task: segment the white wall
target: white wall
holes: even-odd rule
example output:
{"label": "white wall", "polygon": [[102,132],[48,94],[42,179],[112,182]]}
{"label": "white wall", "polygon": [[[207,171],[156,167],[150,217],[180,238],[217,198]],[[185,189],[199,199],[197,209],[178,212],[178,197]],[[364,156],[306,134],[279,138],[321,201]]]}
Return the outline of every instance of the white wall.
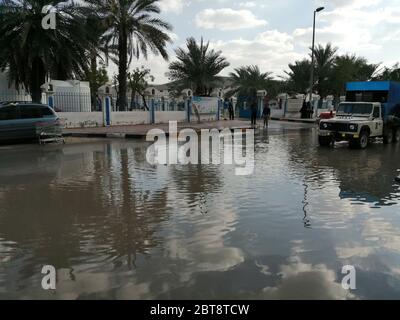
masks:
{"label": "white wall", "polygon": [[186,121],[186,112],[184,111],[156,111],[155,114],[155,119],[156,123],[166,123],[169,121],[175,121],[182,122]]}
{"label": "white wall", "polygon": [[284,115],[284,109],[271,109],[271,117],[276,118],[282,118]]}
{"label": "white wall", "polygon": [[149,123],[150,117],[150,113],[147,111],[126,111],[122,112],[112,112],[111,119],[111,124],[114,125],[128,125],[141,124],[145,124]]}
{"label": "white wall", "polygon": [[[58,112],[58,116],[64,121],[66,128],[100,127],[103,126],[103,112]],[[112,112],[111,117],[111,125],[125,125],[150,124],[150,113],[147,111],[128,111],[126,112]],[[186,122],[186,111],[155,111],[155,117],[156,123],[168,123],[168,121]],[[201,115],[201,121],[211,121],[216,120],[216,115],[212,114],[208,115]],[[191,120],[193,123],[197,122],[197,117],[192,115]]]}
{"label": "white wall", "polygon": [[59,112],[58,114],[59,118],[63,120],[65,124],[65,127],[70,128],[96,127],[103,126],[103,112]]}

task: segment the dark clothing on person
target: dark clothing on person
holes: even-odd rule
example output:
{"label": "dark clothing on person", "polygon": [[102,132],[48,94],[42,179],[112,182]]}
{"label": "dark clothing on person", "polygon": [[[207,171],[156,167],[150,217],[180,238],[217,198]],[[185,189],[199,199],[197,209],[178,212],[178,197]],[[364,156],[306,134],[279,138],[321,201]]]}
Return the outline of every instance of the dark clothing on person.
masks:
{"label": "dark clothing on person", "polygon": [[251,113],[251,124],[255,126],[256,125],[257,113],[255,110],[252,110]]}
{"label": "dark clothing on person", "polygon": [[302,107],[300,110],[302,120],[303,119],[307,118],[307,104],[304,99]]}
{"label": "dark clothing on person", "polygon": [[268,127],[268,121],[270,117],[271,113],[271,109],[270,109],[269,105],[265,105],[263,111],[262,115],[263,115],[264,122],[264,126]]}
{"label": "dark clothing on person", "polygon": [[230,120],[234,120],[234,110],[232,102],[229,102],[229,106],[228,108],[229,114],[229,118]]}
{"label": "dark clothing on person", "polygon": [[252,102],[250,107],[251,109],[251,124],[255,126],[256,125],[257,113],[257,104],[254,100],[254,102]]}
{"label": "dark clothing on person", "polygon": [[265,106],[264,107],[263,112],[263,116],[270,116],[271,112],[271,110],[269,106],[267,105]]}

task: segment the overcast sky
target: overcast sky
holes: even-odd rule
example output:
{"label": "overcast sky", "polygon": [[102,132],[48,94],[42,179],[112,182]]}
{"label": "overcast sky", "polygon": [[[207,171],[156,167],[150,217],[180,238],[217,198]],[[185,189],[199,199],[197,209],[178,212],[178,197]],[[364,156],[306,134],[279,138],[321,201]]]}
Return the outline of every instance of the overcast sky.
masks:
{"label": "overcast sky", "polygon": [[[174,48],[184,45],[187,37],[193,36],[197,39],[203,38],[210,41],[212,47],[221,51],[232,65],[221,73],[226,76],[233,68],[243,65],[256,64],[264,71],[273,72],[275,76],[282,75],[289,62],[304,58],[311,43],[313,10],[320,5],[327,7],[324,11],[318,14],[317,23],[316,42],[324,44],[330,42],[339,47],[339,53],[354,53],[364,56],[374,63],[380,62],[386,65],[391,65],[400,60],[400,0],[249,0],[161,0],[159,4],[162,10],[162,18],[174,26],[172,37],[175,42],[169,47],[170,60],[174,60]],[[149,57],[148,61],[134,60],[131,67],[145,65],[151,68],[157,84],[168,82],[165,74],[169,64],[159,57]],[[111,73],[115,72],[116,68],[111,68]]]}

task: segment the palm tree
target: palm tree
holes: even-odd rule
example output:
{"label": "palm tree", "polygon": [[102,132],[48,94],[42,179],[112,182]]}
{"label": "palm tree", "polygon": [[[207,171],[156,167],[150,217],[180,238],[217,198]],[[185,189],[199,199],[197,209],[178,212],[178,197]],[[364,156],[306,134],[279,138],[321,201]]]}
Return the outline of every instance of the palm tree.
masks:
{"label": "palm tree", "polygon": [[331,43],[329,43],[324,47],[320,45],[314,50],[315,62],[315,72],[317,80],[314,86],[317,90],[319,95],[323,98],[328,94],[331,93],[331,85],[329,79],[331,76],[338,47],[333,47]]}
{"label": "palm tree", "polygon": [[331,81],[330,81],[333,93],[335,96],[339,96],[345,94],[345,86],[347,82],[354,81],[368,81],[372,79],[378,68],[380,64],[370,64],[366,59],[362,57],[358,57],[355,55],[346,54],[344,55],[336,56],[332,69]]}
{"label": "palm tree", "polygon": [[139,58],[141,54],[147,59],[149,50],[156,55],[160,54],[164,59],[168,60],[168,54],[166,48],[167,43],[171,41],[170,37],[166,31],[172,30],[171,25],[155,16],[160,13],[160,9],[157,4],[160,0],[86,0],[90,7],[98,13],[100,17],[106,21],[107,31],[105,36],[110,38],[109,46],[117,48],[118,80],[118,104],[120,110],[127,110],[127,79],[128,69],[133,58]]}
{"label": "palm tree", "polygon": [[256,99],[258,90],[268,90],[274,85],[274,81],[271,76],[271,73],[269,72],[262,73],[258,66],[252,65],[254,66],[244,66],[234,69],[234,72],[230,73],[231,84],[234,89],[227,94],[229,95],[238,94],[238,96],[253,101]]}
{"label": "palm tree", "polygon": [[187,46],[187,51],[181,48],[175,50],[178,61],[170,62],[168,76],[172,81],[176,81],[180,89],[191,88],[196,96],[209,96],[219,80],[217,76],[222,70],[229,66],[229,64],[223,56],[221,56],[221,51],[209,50],[209,42],[205,43],[202,38],[199,45],[195,39],[192,37],[187,39],[186,48]]}
{"label": "palm tree", "polygon": [[290,71],[284,71],[288,76],[287,80],[288,90],[293,93],[299,93],[306,94],[309,90],[310,85],[311,67],[311,61],[307,59],[300,60],[302,61],[297,61],[293,64],[288,65]]}
{"label": "palm tree", "polygon": [[142,98],[143,104],[145,109],[148,109],[145,97],[145,92],[148,86],[148,81],[154,81],[154,77],[150,73],[150,69],[146,69],[143,65],[142,68],[135,68],[132,72],[128,73],[128,84],[131,91],[131,108],[135,107],[135,100],[136,93]]}
{"label": "palm tree", "polygon": [[400,65],[397,63],[390,67],[384,67],[383,70],[373,77],[374,80],[378,80],[389,81],[387,80],[394,81],[400,81]]}
{"label": "palm tree", "polygon": [[[41,102],[41,86],[50,74],[61,80],[74,77],[81,78],[88,66],[88,59],[87,50],[91,48],[92,44],[84,27],[85,18],[79,7],[71,1],[67,2],[60,0],[3,0],[0,6],[0,45],[1,51],[0,70],[8,72],[10,82],[15,84],[17,88],[23,87],[29,91],[34,102]],[[53,6],[56,10],[56,29],[43,30],[41,23],[42,17],[42,8],[47,5]]]}

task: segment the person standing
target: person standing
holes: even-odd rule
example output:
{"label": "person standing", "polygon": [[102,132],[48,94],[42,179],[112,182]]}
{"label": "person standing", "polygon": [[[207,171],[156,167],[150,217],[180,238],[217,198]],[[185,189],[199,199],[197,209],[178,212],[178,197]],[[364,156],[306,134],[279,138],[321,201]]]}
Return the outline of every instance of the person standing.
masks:
{"label": "person standing", "polygon": [[223,106],[223,110],[224,120],[227,120],[227,115],[229,107],[229,101],[227,97],[224,100]]}
{"label": "person standing", "polygon": [[264,106],[263,112],[262,116],[263,114],[264,123],[264,127],[267,127],[268,129],[268,122],[270,118],[271,114],[271,110],[269,106],[269,103],[265,103]]}
{"label": "person standing", "polygon": [[256,126],[257,112],[257,102],[255,98],[254,101],[253,99],[250,106],[251,114],[251,124],[252,126]]}
{"label": "person standing", "polygon": [[229,118],[230,120],[234,120],[234,112],[233,99],[230,99],[228,108],[229,114]]}
{"label": "person standing", "polygon": [[304,98],[303,102],[302,107],[300,110],[301,115],[301,119],[305,119],[307,116],[307,104]]}

